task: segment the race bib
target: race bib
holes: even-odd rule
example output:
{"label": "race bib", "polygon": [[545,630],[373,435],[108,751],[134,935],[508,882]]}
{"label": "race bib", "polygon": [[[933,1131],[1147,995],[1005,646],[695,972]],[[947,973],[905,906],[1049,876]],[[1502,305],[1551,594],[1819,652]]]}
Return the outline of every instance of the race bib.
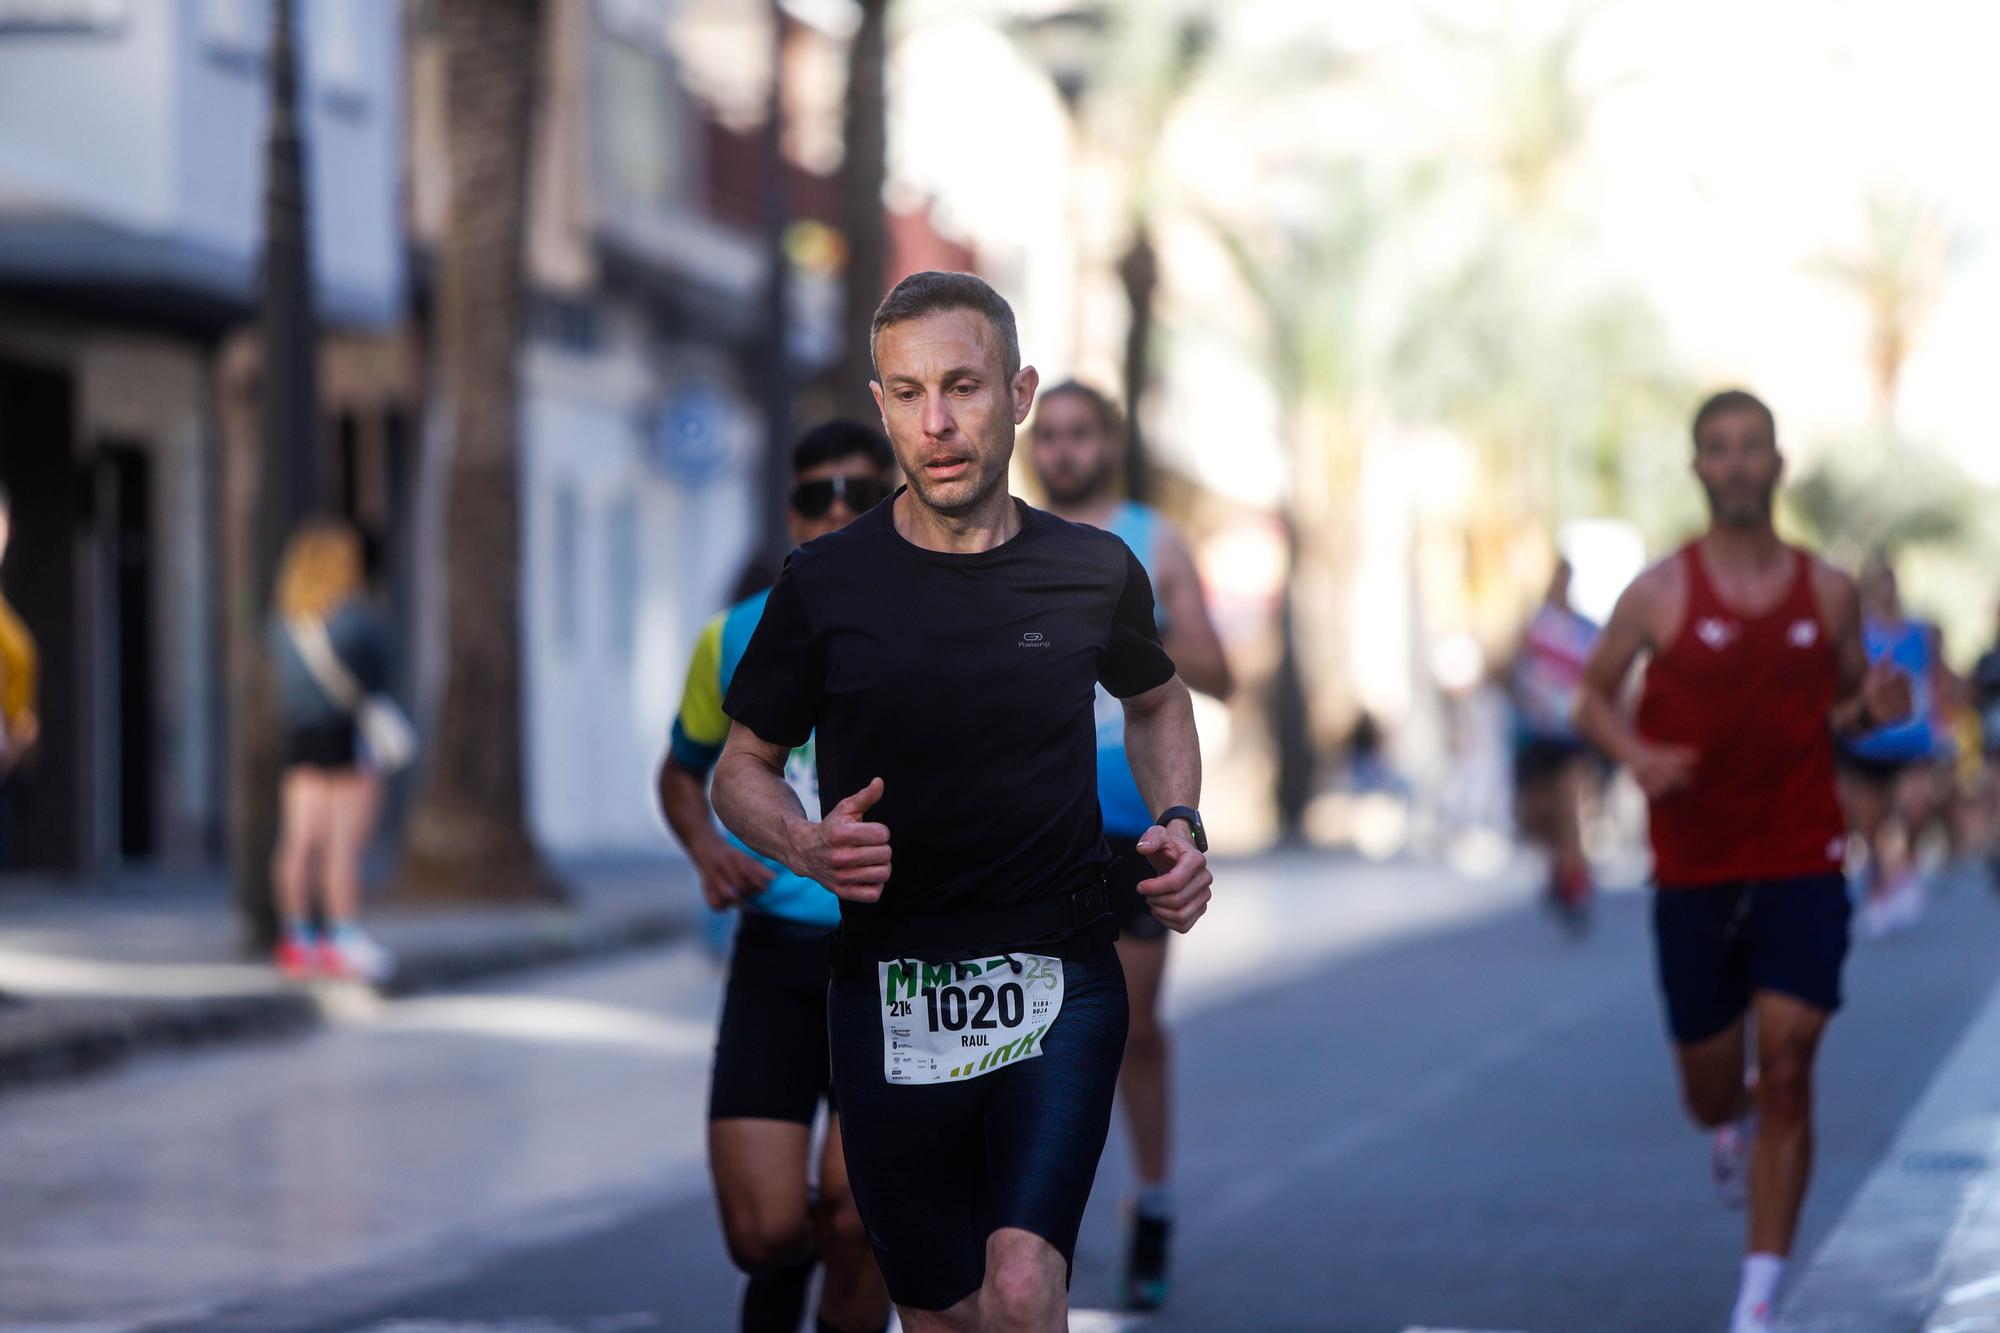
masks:
{"label": "race bib", "polygon": [[892,1084],[928,1084],[966,1080],[1042,1054],[1042,1042],[1059,1015],[1065,990],[1062,960],[1031,954],[1014,954],[1019,970],[1004,956],[945,965],[896,961],[879,963],[885,1079]]}

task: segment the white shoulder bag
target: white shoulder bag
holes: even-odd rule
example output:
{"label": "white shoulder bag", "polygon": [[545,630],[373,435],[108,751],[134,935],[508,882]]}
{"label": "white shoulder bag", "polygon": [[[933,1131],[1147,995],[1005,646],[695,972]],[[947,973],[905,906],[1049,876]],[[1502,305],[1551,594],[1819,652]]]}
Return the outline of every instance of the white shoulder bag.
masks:
{"label": "white shoulder bag", "polygon": [[386,776],[402,771],[413,761],[417,747],[416,730],[398,705],[386,695],[367,695],[336,653],[324,622],[318,619],[287,620],[287,631],[313,679],[332,700],[351,715],[357,727],[369,767]]}

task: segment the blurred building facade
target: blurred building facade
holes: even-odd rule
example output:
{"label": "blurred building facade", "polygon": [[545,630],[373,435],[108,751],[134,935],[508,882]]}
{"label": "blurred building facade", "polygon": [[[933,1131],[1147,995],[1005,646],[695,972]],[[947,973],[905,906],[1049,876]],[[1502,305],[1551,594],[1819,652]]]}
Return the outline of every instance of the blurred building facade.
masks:
{"label": "blurred building facade", "polygon": [[[45,651],[44,752],[35,773],[12,786],[18,836],[9,868],[99,876],[131,863],[216,867],[225,844],[228,712],[223,670],[232,525],[259,442],[257,313],[269,0],[0,4],[0,477],[13,493],[15,538],[5,584]],[[763,132],[775,8],[764,0],[547,0],[531,167],[521,418],[524,661],[529,817],[538,839],[560,855],[663,850],[651,785],[700,624],[761,574],[749,565],[766,518],[765,423],[756,394],[771,339],[761,308],[771,263],[764,209],[773,171]],[[300,4],[301,107],[321,343],[318,369],[326,503],[360,528],[397,637],[396,689],[424,723],[441,677],[442,512],[449,430],[429,397],[433,268],[448,201],[444,51],[430,0],[313,0]],[[838,5],[783,17],[789,306],[784,341],[799,425],[819,411],[842,338],[838,183],[845,41]],[[972,267],[974,258],[916,209],[886,216],[892,279],[914,267]]]}
{"label": "blurred building facade", "polygon": [[[220,391],[232,334],[252,318],[260,246],[268,7],[246,0],[156,4],[79,2],[0,5],[0,474],[14,495],[15,542],[6,568],[7,590],[42,643],[44,742],[34,771],[12,786],[15,864],[88,874],[131,859],[202,865],[218,855],[223,814],[221,439],[229,413]],[[395,11],[363,0],[329,0],[302,7],[302,117],[308,137],[317,298],[330,331],[388,329],[404,306],[404,270],[397,211],[401,89]]]}

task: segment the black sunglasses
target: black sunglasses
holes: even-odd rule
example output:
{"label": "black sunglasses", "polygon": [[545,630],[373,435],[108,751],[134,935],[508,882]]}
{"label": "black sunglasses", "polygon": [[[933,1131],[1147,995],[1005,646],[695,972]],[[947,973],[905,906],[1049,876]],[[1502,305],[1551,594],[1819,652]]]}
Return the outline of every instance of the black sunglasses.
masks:
{"label": "black sunglasses", "polygon": [[798,484],[790,496],[790,506],[806,518],[821,518],[830,510],[836,498],[844,499],[850,510],[858,514],[875,506],[889,494],[890,488],[878,479],[869,477],[837,476]]}

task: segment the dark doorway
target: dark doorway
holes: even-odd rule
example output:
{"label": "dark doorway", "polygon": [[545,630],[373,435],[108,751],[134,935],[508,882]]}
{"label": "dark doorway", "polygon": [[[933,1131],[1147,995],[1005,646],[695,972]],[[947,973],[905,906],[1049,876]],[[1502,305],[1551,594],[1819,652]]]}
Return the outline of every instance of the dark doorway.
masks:
{"label": "dark doorway", "polygon": [[39,712],[42,736],[36,752],[0,789],[7,824],[5,868],[76,871],[83,863],[83,814],[89,807],[83,787],[79,650],[79,575],[82,487],[73,452],[74,386],[67,373],[0,361],[0,475],[11,495],[11,542],[0,576],[0,586],[36,640],[40,658]]}
{"label": "dark doorway", "polygon": [[150,662],[154,636],[151,568],[153,553],[153,459],[142,446],[111,440],[99,447],[98,497],[111,599],[108,648],[114,667],[118,715],[114,732],[119,800],[118,851],[122,860],[146,858],[155,854],[156,802],[155,710]]}

